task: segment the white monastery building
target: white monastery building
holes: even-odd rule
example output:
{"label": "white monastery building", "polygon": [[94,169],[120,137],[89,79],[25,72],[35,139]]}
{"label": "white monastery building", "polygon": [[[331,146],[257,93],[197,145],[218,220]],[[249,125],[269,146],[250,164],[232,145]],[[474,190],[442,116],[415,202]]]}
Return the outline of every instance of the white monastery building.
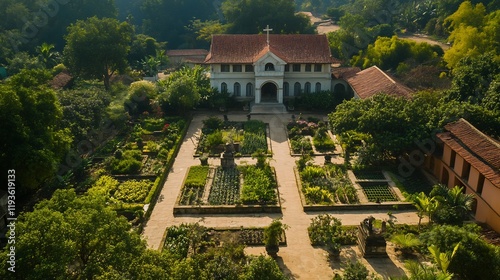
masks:
{"label": "white monastery building", "polygon": [[270,29],[266,27],[267,34],[253,35],[214,35],[212,39],[211,48],[204,62],[210,66],[210,74],[211,86],[217,88],[222,92],[227,92],[239,99],[253,101],[257,104],[264,103],[283,103],[284,99],[300,95],[302,93],[312,93],[324,90],[333,90],[331,68],[333,63],[339,63],[337,59],[332,57],[330,51],[326,35],[308,35],[304,34],[276,35],[269,34]]}

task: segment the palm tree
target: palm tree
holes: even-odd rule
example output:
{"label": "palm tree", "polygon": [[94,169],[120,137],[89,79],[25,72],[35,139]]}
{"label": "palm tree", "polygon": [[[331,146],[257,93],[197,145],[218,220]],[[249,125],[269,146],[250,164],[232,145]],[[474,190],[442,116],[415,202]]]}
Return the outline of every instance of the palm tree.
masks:
{"label": "palm tree", "polygon": [[399,234],[392,236],[391,241],[392,242],[397,245],[400,250],[404,255],[408,255],[412,253],[415,247],[417,247],[421,245],[422,244],[419,238],[417,238],[414,234],[408,233],[406,234]]}
{"label": "palm tree", "polygon": [[454,248],[452,252],[441,252],[439,248],[435,245],[433,245],[428,248],[430,253],[433,257],[433,259],[439,269],[444,273],[448,273],[448,268],[454,256],[460,245],[460,243],[457,243]]}
{"label": "palm tree", "polygon": [[41,60],[45,66],[45,67],[49,68],[55,66],[56,63],[59,58],[59,53],[52,50],[56,47],[52,44],[49,44],[45,42],[42,45],[37,47],[37,51]]}
{"label": "palm tree", "polygon": [[410,277],[403,277],[403,279],[416,280],[452,280],[453,274],[447,272],[445,273],[436,269],[434,266],[430,266],[414,261],[406,261],[405,264],[405,268],[409,271]]}
{"label": "palm tree", "polygon": [[448,196],[447,201],[449,206],[454,210],[463,218],[465,218],[466,214],[472,209],[472,204],[474,200],[474,195],[470,194],[464,194],[463,191],[463,187],[455,186],[455,187],[449,190],[448,192]]}
{"label": "palm tree", "polygon": [[420,230],[421,222],[422,218],[426,215],[428,216],[429,220],[429,224],[432,223],[432,216],[433,214],[437,209],[439,205],[439,201],[434,197],[428,197],[424,192],[420,192],[415,198],[414,196],[413,203],[415,207],[416,207],[418,211],[419,221],[418,226]]}

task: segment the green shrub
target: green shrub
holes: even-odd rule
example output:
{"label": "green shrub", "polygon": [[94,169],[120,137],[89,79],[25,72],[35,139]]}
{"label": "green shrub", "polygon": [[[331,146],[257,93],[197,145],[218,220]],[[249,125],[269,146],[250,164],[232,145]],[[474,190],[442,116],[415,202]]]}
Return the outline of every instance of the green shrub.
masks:
{"label": "green shrub", "polygon": [[205,186],[205,183],[208,176],[209,168],[208,166],[192,166],[190,168],[184,185],[188,187],[199,187],[201,188]]}
{"label": "green shrub", "polygon": [[265,135],[266,134],[259,134],[246,132],[245,131],[243,140],[240,148],[240,152],[243,154],[251,154],[259,150],[267,151],[267,141]]}
{"label": "green shrub", "polygon": [[321,188],[321,187],[317,186],[313,186],[311,187],[305,187],[304,190],[304,195],[308,204],[320,204],[329,203],[333,201],[331,193],[327,190]]}
{"label": "green shrub", "polygon": [[210,117],[207,119],[202,121],[205,128],[212,130],[218,130],[222,128],[223,126],[223,120],[219,119],[221,118],[214,117]]}
{"label": "green shrub", "polygon": [[318,166],[307,166],[301,171],[300,172],[300,176],[303,181],[312,181],[313,179],[320,178],[324,177],[326,175],[325,171],[322,167]]}
{"label": "green shrub", "polygon": [[213,148],[218,145],[223,144],[224,144],[223,139],[222,131],[218,130],[217,130],[207,135],[206,141],[206,145],[211,148]]}
{"label": "green shrub", "polygon": [[144,202],[153,183],[148,180],[143,180],[139,181],[135,180],[130,180],[122,183],[114,195],[114,197],[118,200],[129,203],[140,203]]}
{"label": "green shrub", "polygon": [[321,214],[311,220],[311,224],[308,228],[308,232],[311,243],[314,246],[326,246],[330,253],[336,254],[340,252],[340,240],[344,234],[342,229],[342,225],[340,220],[328,214]]}

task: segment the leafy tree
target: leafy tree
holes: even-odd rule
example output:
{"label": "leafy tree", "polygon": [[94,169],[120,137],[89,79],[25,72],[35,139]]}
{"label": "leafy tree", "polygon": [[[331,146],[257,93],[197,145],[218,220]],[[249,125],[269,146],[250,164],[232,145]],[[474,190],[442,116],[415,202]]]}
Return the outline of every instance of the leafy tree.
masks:
{"label": "leafy tree", "polygon": [[435,211],[433,218],[436,222],[441,223],[461,225],[466,218],[468,213],[471,209],[472,204],[474,196],[471,194],[466,194],[462,193],[463,187],[454,186],[456,187],[449,189],[443,185],[436,185],[431,192],[430,196],[439,202],[438,206]]}
{"label": "leafy tree", "polygon": [[479,226],[472,224],[468,224],[462,227],[447,225],[436,225],[430,231],[420,234],[420,238],[426,246],[430,246],[434,245],[441,252],[452,252],[457,244],[461,243],[456,252],[447,270],[452,273],[457,277],[461,279],[491,279],[496,277],[500,271],[500,251],[494,246],[488,243],[481,238],[479,234],[480,230]]}
{"label": "leafy tree", "polygon": [[314,30],[310,23],[309,19],[305,16],[300,14],[295,14],[295,7],[293,1],[283,0],[270,1],[262,0],[239,0],[235,1],[225,0],[222,5],[222,10],[225,18],[229,26],[228,33],[245,34],[250,34],[261,33],[264,28],[268,25],[273,28],[273,32],[278,34],[297,33],[314,33]]}
{"label": "leafy tree", "polygon": [[429,217],[429,223],[433,222],[432,221],[432,217],[439,206],[439,204],[438,200],[434,197],[428,197],[424,192],[420,192],[418,195],[413,197],[412,200],[414,205],[417,209],[419,218],[419,222],[418,225],[420,229],[420,227],[423,216],[426,215]]}
{"label": "leafy tree", "polygon": [[57,96],[62,108],[62,114],[61,125],[66,128],[69,128],[75,142],[82,140],[90,140],[88,139],[84,139],[92,129],[99,127],[99,126],[106,116],[106,109],[110,102],[111,96],[101,88],[96,87],[82,88],[84,87],[71,90],[58,91]]}
{"label": "leafy tree", "polygon": [[283,274],[283,273],[279,268],[275,260],[271,258],[262,255],[252,258],[249,262],[248,267],[247,265],[246,270],[241,279],[244,280],[283,280],[287,279]]}
{"label": "leafy tree", "polygon": [[133,31],[131,26],[126,22],[121,23],[114,19],[107,18],[99,19],[95,16],[84,21],[78,21],[70,26],[66,38],[67,43],[64,50],[65,63],[72,72],[85,78],[92,78],[103,79],[106,90],[110,90],[110,77],[116,72],[123,72],[127,66],[127,62],[126,58],[129,50],[129,45]]}
{"label": "leafy tree", "polygon": [[415,64],[430,64],[435,65],[439,62],[438,55],[439,50],[425,42],[419,43],[412,41],[401,39],[394,35],[392,38],[380,37],[374,43],[369,45],[366,51],[362,52],[357,56],[353,57],[352,64],[358,66],[365,68],[376,65],[385,70],[391,69],[395,69],[403,63],[409,60],[413,60]]}
{"label": "leafy tree", "polygon": [[130,65],[134,65],[138,66],[139,61],[146,57],[155,56],[157,53],[165,48],[166,44],[165,42],[157,42],[154,38],[144,34],[137,34],[133,36],[129,54],[127,58]]}
{"label": "leafy tree", "polygon": [[368,270],[362,263],[358,261],[354,262],[348,261],[345,265],[344,273],[342,278],[340,279],[345,280],[359,280],[372,279],[375,277],[370,277],[370,274]]}
{"label": "leafy tree", "polygon": [[146,111],[151,112],[152,111],[151,102],[157,97],[158,93],[156,86],[152,83],[148,81],[138,81],[132,83],[129,88],[128,92],[128,101],[126,102],[126,106],[130,115],[136,116]]}
{"label": "leafy tree", "polygon": [[9,75],[13,75],[17,74],[23,70],[23,69],[32,70],[38,69],[42,69],[44,68],[44,64],[40,61],[38,57],[32,56],[29,53],[25,52],[20,52],[15,54],[12,58],[7,58],[7,70]]}
{"label": "leafy tree", "polygon": [[474,6],[470,1],[464,1],[455,13],[446,18],[445,23],[448,25],[451,32],[448,41],[452,42],[452,47],[444,54],[444,59],[447,63],[448,67],[453,68],[459,63],[460,59],[467,56],[476,57],[488,51],[492,51],[497,59],[500,54],[500,48],[497,43],[500,38],[500,34],[497,27],[500,25],[500,10],[487,14],[485,6],[481,3]]}
{"label": "leafy tree", "polygon": [[54,47],[54,45],[53,44],[49,44],[44,42],[43,44],[38,47],[37,46],[37,51],[39,54],[39,58],[46,68],[51,68],[53,67],[59,62],[60,58],[60,54],[57,52],[53,51]]}
{"label": "leafy tree", "polygon": [[3,170],[16,169],[16,180],[19,184],[17,191],[21,194],[34,189],[51,177],[57,169],[57,165],[62,156],[68,151],[70,142],[69,131],[60,128],[62,113],[60,105],[53,90],[46,84],[51,75],[47,72],[42,70],[23,70],[5,83],[0,84],[0,118],[2,125],[0,129],[0,165]]}
{"label": "leafy tree", "polygon": [[340,241],[343,234],[341,226],[342,226],[341,221],[331,215],[325,214],[321,214],[311,220],[311,224],[308,228],[309,237],[313,245],[325,246],[331,254],[336,255],[340,254],[340,248],[341,246]]}
{"label": "leafy tree", "polygon": [[500,60],[495,60],[495,55],[491,52],[475,56],[465,56],[459,61],[453,70],[452,88],[449,91],[449,97],[447,98],[460,101],[467,101],[474,104],[481,104],[491,85],[497,75],[500,75]]}
{"label": "leafy tree", "polygon": [[[16,265],[23,268],[16,271],[16,277],[23,279],[91,279],[107,274],[111,270],[121,278],[126,277],[131,269],[130,263],[136,264],[146,249],[145,244],[137,233],[130,231],[130,225],[124,217],[118,217],[116,213],[106,206],[103,198],[95,196],[87,196],[77,197],[74,190],[57,190],[50,200],[39,203],[33,212],[28,212],[21,215],[16,224]],[[7,270],[2,269],[2,273]]]}

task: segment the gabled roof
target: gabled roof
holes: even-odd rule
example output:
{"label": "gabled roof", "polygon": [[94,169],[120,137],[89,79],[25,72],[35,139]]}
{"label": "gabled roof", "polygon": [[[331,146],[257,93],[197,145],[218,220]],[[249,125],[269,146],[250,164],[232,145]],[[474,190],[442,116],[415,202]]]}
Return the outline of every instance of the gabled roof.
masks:
{"label": "gabled roof", "polygon": [[212,42],[210,51],[206,58],[205,62],[210,64],[223,63],[228,63],[251,64],[257,61],[263,54],[269,51],[279,57],[287,63],[333,63],[338,61],[330,56],[331,55],[326,35],[293,34],[283,35],[273,34],[269,35],[270,41],[269,47],[267,44],[267,39],[265,34],[255,35],[213,35]]}
{"label": "gabled roof", "polygon": [[442,140],[446,144],[453,150],[467,161],[470,165],[474,167],[497,187],[500,188],[500,143],[489,137],[477,129],[464,119],[459,119],[458,121],[450,123],[445,126],[445,132],[437,134],[438,138]]}
{"label": "gabled roof", "polygon": [[208,51],[204,49],[179,49],[175,50],[168,50],[166,54],[168,56],[174,57],[177,56],[206,56],[208,53]]}
{"label": "gabled roof", "polygon": [[362,70],[358,67],[335,67],[337,68],[332,68],[332,75],[337,79],[344,79],[346,80],[347,78],[352,76],[356,74]]}
{"label": "gabled roof", "polygon": [[350,73],[346,78],[347,81],[351,86],[357,95],[362,99],[370,98],[374,95],[379,93],[383,93],[400,96],[406,97],[410,97],[413,91],[409,88],[396,81],[386,73],[380,69],[376,66],[373,66],[362,71],[355,73]]}

